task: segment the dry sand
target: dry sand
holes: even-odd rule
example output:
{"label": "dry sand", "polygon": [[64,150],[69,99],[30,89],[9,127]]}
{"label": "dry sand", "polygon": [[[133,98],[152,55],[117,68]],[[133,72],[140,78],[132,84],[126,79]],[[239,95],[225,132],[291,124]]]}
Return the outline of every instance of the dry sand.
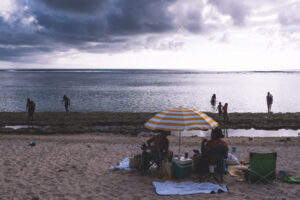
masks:
{"label": "dry sand", "polygon": [[[211,194],[200,194],[180,196],[160,196],[155,193],[152,181],[164,181],[151,174],[142,176],[136,171],[113,171],[109,169],[111,165],[115,165],[124,157],[131,156],[140,152],[140,144],[146,141],[148,137],[110,136],[104,136],[100,133],[96,134],[66,135],[0,135],[0,192],[0,199],[99,199],[221,199],[300,199],[300,185],[278,182],[271,184],[250,185],[245,182],[240,182],[226,174],[224,183],[229,189],[229,193]],[[278,152],[277,169],[286,170],[294,176],[300,177],[300,137],[287,139],[281,138],[255,138],[251,140],[247,138],[225,138],[228,143],[237,147],[236,155],[243,161],[248,162],[249,151],[262,152]],[[199,145],[202,138],[193,137],[191,138],[183,138],[183,152],[187,152],[192,155],[192,149],[199,149]],[[170,136],[170,148],[176,153],[178,138]],[[28,146],[29,141],[37,142],[35,147]],[[186,180],[197,181],[197,177],[195,176]]]}

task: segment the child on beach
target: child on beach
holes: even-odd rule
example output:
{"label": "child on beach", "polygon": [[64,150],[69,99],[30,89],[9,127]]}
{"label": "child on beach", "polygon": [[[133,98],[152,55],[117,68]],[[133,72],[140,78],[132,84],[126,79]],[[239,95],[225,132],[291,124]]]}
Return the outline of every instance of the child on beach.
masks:
{"label": "child on beach", "polygon": [[224,120],[225,122],[229,120],[228,113],[228,103],[225,103],[225,104],[222,109],[223,115]]}
{"label": "child on beach", "polygon": [[222,105],[220,101],[217,108],[217,110],[219,115],[219,119],[221,117],[222,113]]}

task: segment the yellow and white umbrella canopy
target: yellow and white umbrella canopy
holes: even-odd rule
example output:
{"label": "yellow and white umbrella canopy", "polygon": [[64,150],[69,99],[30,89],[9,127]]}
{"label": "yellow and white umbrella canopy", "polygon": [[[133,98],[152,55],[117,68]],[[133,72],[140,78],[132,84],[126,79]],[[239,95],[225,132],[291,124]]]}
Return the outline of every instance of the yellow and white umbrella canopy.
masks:
{"label": "yellow and white umbrella canopy", "polygon": [[176,131],[192,130],[201,129],[203,130],[212,129],[216,128],[219,124],[206,114],[195,109],[183,108],[174,108],[172,109],[167,109],[158,113],[152,118],[145,123],[145,127],[149,129],[155,130]]}
{"label": "yellow and white umbrella canopy", "polygon": [[145,123],[145,127],[149,129],[156,130],[175,131],[179,131],[179,146],[178,155],[180,158],[181,136],[181,131],[188,130],[195,130],[199,129],[204,130],[213,129],[220,125],[210,117],[204,113],[196,110],[197,109],[181,108],[172,108],[174,109],[169,109],[162,111],[161,112],[157,114]]}

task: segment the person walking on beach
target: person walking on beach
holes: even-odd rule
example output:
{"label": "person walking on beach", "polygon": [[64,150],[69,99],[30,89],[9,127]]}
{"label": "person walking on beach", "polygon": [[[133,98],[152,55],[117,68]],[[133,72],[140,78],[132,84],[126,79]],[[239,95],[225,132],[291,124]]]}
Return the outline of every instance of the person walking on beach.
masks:
{"label": "person walking on beach", "polygon": [[225,122],[229,120],[228,113],[228,103],[225,103],[225,104],[222,109],[223,115],[224,120]]}
{"label": "person walking on beach", "polygon": [[210,100],[212,106],[215,106],[216,102],[216,94],[213,94],[211,98],[211,102]]}
{"label": "person walking on beach", "polygon": [[222,105],[220,101],[217,108],[217,109],[219,116],[219,120],[222,114]]}
{"label": "person walking on beach", "polygon": [[63,97],[62,103],[64,103],[66,113],[70,112],[69,111],[68,108],[70,105],[70,100],[65,94]]}
{"label": "person walking on beach", "polygon": [[273,102],[273,96],[269,93],[271,92],[268,92],[266,97],[268,110],[268,113],[271,113],[271,109]]}
{"label": "person walking on beach", "polygon": [[34,101],[30,100],[30,98],[27,98],[27,103],[26,107],[28,114],[28,123],[31,121],[33,121],[33,115],[35,111],[35,105]]}

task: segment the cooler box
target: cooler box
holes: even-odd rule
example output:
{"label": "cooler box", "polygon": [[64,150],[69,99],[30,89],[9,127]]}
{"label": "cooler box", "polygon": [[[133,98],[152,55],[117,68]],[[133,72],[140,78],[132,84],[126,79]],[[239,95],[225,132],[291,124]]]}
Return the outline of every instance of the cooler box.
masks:
{"label": "cooler box", "polygon": [[181,179],[182,178],[186,178],[190,176],[192,169],[192,159],[173,159],[172,161],[172,165],[173,177]]}

